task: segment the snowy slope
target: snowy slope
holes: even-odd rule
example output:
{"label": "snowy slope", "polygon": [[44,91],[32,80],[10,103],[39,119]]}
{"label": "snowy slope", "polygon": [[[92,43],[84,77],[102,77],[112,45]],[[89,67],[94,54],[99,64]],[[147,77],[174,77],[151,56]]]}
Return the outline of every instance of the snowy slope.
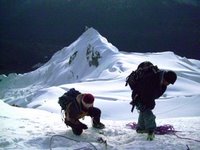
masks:
{"label": "snowy slope", "polygon": [[[98,78],[100,73],[113,63],[112,60],[108,61],[115,53],[118,53],[118,50],[103,37],[95,30],[91,28],[82,35],[73,43],[70,46],[66,47],[54,54],[52,58],[44,65],[38,69],[32,72],[21,75],[16,75],[12,74],[10,78],[8,76],[8,82],[15,82],[12,87],[20,87],[18,86],[25,87],[31,84],[43,84],[47,86],[51,86],[83,80],[92,77]],[[24,78],[27,82],[23,82]]]}
{"label": "snowy slope", "polygon": [[[94,81],[98,84],[102,84],[111,87],[113,93],[122,90],[127,92],[118,92],[118,94],[122,95],[122,100],[129,100],[130,98],[128,92],[130,91],[128,87],[124,88],[124,82],[126,77],[132,70],[136,68],[139,63],[143,61],[148,60],[152,62],[162,69],[173,69],[178,75],[178,80],[175,86],[171,87],[165,96],[168,96],[168,92],[174,96],[188,96],[200,93],[199,85],[200,83],[200,74],[199,61],[190,60],[186,58],[179,57],[172,52],[154,53],[127,53],[121,52],[103,37],[94,29],[90,28],[84,33],[73,43],[69,46],[64,48],[53,55],[53,56],[46,64],[34,71],[23,74],[11,74],[7,77],[2,75],[0,77],[1,80],[0,85],[0,98],[7,102],[7,103],[20,105],[25,107],[31,103],[35,98],[40,97],[46,93],[51,93],[53,101],[64,91],[61,85],[72,83],[85,83],[89,85],[90,81]],[[110,90],[110,88],[104,90],[101,85],[99,91],[101,94]],[[89,91],[93,90],[93,88],[85,87],[79,90]],[[112,99],[116,99],[114,95],[108,95]],[[35,105],[31,105],[33,108],[38,107]],[[55,88],[58,92],[54,92]],[[116,86],[112,84],[119,84]],[[72,84],[71,86],[76,86]]]}
{"label": "snowy slope", "polygon": [[[130,112],[131,108],[129,104],[131,92],[129,87],[125,87],[125,79],[137,66],[140,62],[148,60],[154,63],[161,69],[170,69],[175,71],[178,75],[178,79],[175,85],[169,87],[164,95],[158,100],[154,112],[158,120],[157,124],[164,124],[168,123],[172,124],[177,130],[181,130],[180,135],[184,137],[190,137],[195,139],[199,139],[200,107],[200,61],[186,58],[178,56],[170,51],[158,53],[128,53],[120,51],[110,43],[94,29],[91,28],[86,31],[73,43],[54,54],[52,58],[45,64],[34,71],[23,74],[11,74],[8,76],[0,75],[0,110],[0,120],[3,125],[0,128],[0,148],[10,149],[49,149],[50,139],[55,134],[65,135],[85,142],[77,144],[70,144],[73,142],[59,137],[54,138],[58,138],[52,146],[57,149],[64,149],[69,146],[72,149],[80,148],[85,146],[92,149],[92,146],[86,142],[91,142],[99,149],[105,149],[105,145],[97,143],[96,139],[101,135],[91,128],[85,131],[81,137],[74,136],[70,130],[66,128],[61,119],[60,112],[60,107],[57,102],[59,97],[68,89],[74,87],[82,92],[91,92],[95,97],[95,106],[99,107],[102,111],[102,119],[107,127],[104,131],[103,138],[107,139],[109,149],[187,149],[186,144],[192,149],[196,149],[200,147],[199,143],[194,141],[177,139],[168,135],[164,136],[158,136],[155,141],[149,143],[145,139],[145,135],[138,135],[132,130],[125,127],[126,123],[137,120],[138,115],[136,111]],[[26,108],[19,108],[8,106],[5,102],[12,105],[14,104]],[[85,122],[90,126],[90,119],[86,118]]]}
{"label": "snowy slope", "polygon": [[[90,128],[82,133],[81,137],[73,135],[72,131],[64,125],[59,114],[53,114],[46,111],[31,109],[18,108],[12,107],[0,101],[0,110],[1,108],[0,117],[1,122],[0,131],[0,148],[5,150],[12,149],[18,150],[27,149],[33,150],[38,149],[47,150],[51,148],[54,150],[79,150],[77,149],[86,150],[92,150],[96,149],[101,150],[107,149],[110,150],[131,150],[133,149],[137,150],[144,149],[156,150],[160,149],[167,150],[171,150],[175,149],[180,150],[186,150],[188,146],[192,150],[198,150],[200,146],[200,143],[195,141],[191,140],[180,139],[173,135],[157,135],[155,140],[150,142],[146,140],[146,135],[139,135],[133,130],[126,127],[127,122],[128,123],[132,121],[119,121],[103,120],[107,127],[102,132],[92,129],[89,118],[80,121],[86,123]],[[176,134],[185,138],[200,139],[200,130],[199,126],[200,122],[200,117],[193,117],[191,118],[182,118],[170,119],[158,120],[156,124],[161,125],[168,123],[173,125],[177,130],[182,131]],[[104,143],[100,143],[97,141],[100,137],[107,141],[107,147]],[[70,138],[81,142],[76,142],[67,138]]]}

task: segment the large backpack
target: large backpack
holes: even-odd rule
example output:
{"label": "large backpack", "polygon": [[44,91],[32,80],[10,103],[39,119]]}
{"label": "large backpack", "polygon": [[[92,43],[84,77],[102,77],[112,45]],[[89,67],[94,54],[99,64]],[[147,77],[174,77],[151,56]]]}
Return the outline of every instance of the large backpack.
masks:
{"label": "large backpack", "polygon": [[73,88],[70,89],[60,97],[59,98],[58,103],[60,104],[61,108],[61,110],[66,110],[67,105],[73,101],[76,100],[77,95],[81,94],[81,93]]}
{"label": "large backpack", "polygon": [[129,85],[132,91],[133,90],[137,91],[137,88],[140,80],[141,81],[143,79],[147,78],[147,77],[157,73],[159,71],[158,67],[154,65],[150,62],[149,61],[145,61],[139,64],[137,69],[135,71],[131,71],[133,72],[128,76],[127,75],[126,82],[125,86]]}

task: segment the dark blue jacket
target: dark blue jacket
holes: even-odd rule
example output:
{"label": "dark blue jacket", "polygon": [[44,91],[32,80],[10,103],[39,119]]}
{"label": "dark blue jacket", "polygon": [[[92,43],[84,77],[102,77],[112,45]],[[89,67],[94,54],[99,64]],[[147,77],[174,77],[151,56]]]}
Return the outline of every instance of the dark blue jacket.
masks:
{"label": "dark blue jacket", "polygon": [[166,86],[162,85],[162,83],[164,71],[160,71],[155,74],[147,77],[143,79],[139,82],[138,87],[137,93],[139,96],[139,105],[141,105],[143,109],[154,109],[155,105],[155,99],[159,98],[165,92],[167,88]]}

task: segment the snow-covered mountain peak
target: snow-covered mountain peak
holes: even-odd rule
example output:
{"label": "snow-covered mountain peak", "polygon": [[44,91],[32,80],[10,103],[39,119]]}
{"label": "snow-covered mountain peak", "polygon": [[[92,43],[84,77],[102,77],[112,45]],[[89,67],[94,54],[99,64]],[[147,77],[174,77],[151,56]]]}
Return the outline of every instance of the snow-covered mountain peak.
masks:
{"label": "snow-covered mountain peak", "polygon": [[[32,84],[37,85],[37,84],[49,86],[58,85],[67,83],[78,82],[82,81],[86,79],[94,78],[98,78],[104,70],[110,70],[110,66],[112,68],[113,63],[116,62],[114,55],[118,54],[119,52],[117,48],[107,41],[107,39],[102,36],[93,28],[88,28],[77,40],[67,47],[65,47],[61,50],[54,54],[50,60],[45,64],[39,68],[34,71],[24,74],[19,75],[13,74],[7,77],[3,77],[4,82],[11,82],[17,84],[12,84],[12,88],[20,85],[20,87],[25,87]],[[24,83],[23,81],[24,79],[29,82]],[[106,72],[116,72],[112,70]]]}
{"label": "snow-covered mountain peak", "polygon": [[[137,68],[138,64],[144,61],[150,61],[161,69],[173,70],[177,73],[178,77],[176,84],[169,87],[167,91],[159,101],[173,99],[177,100],[176,104],[172,101],[170,108],[171,110],[172,103],[175,108],[181,98],[183,97],[191,97],[191,95],[199,95],[200,91],[199,87],[200,81],[200,71],[199,67],[200,61],[180,57],[170,51],[155,53],[130,53],[119,51],[103,37],[93,28],[90,28],[82,34],[76,41],[54,54],[52,58],[44,65],[34,71],[23,74],[11,74],[7,77],[0,74],[0,99],[10,104],[15,104],[24,107],[38,108],[44,110],[57,113],[60,112],[60,107],[57,102],[58,98],[67,90],[73,87],[82,92],[90,92],[95,95],[96,101],[96,105],[100,107],[104,113],[104,118],[108,117],[112,115],[112,118],[124,118],[127,114],[127,110],[129,107],[127,101],[130,101],[130,96],[131,90],[127,85],[125,88],[125,82],[126,78],[133,70]],[[118,109],[114,110],[112,108],[121,108],[119,115]],[[199,112],[199,108],[192,111]],[[191,112],[188,108],[186,112]],[[192,103],[196,105],[196,102]],[[175,114],[174,112],[171,116]]]}
{"label": "snow-covered mountain peak", "polygon": [[106,50],[116,52],[118,52],[118,49],[110,43],[109,43],[107,39],[101,35],[98,31],[91,27],[91,28],[86,29],[84,33],[79,37],[77,41],[74,42],[76,43],[80,41],[83,41],[81,42],[86,44],[86,45],[90,44],[91,45],[98,45],[100,44],[105,45],[110,48]]}
{"label": "snow-covered mountain peak", "polygon": [[78,39],[67,47],[65,47],[61,50],[56,53],[52,58],[53,60],[51,61],[58,61],[58,57],[59,57],[59,61],[62,54],[62,58],[65,59],[71,56],[72,60],[74,56],[71,55],[79,55],[82,57],[83,57],[90,54],[88,53],[91,53],[91,55],[97,55],[97,53],[102,54],[114,53],[118,53],[119,52],[117,48],[107,41],[107,39],[99,34],[99,32],[93,28],[88,28]]}
{"label": "snow-covered mountain peak", "polygon": [[[55,82],[51,82],[51,85],[59,85],[59,84],[75,82],[90,78],[98,78],[103,71],[107,69],[107,67],[112,63],[116,61],[110,58],[119,53],[118,49],[110,43],[93,28],[88,28],[77,40],[67,47],[65,47],[61,50],[54,54],[52,58],[45,65],[38,69],[38,70],[42,70],[44,69],[47,74],[52,76],[47,79]],[[44,68],[49,68],[47,69]]]}

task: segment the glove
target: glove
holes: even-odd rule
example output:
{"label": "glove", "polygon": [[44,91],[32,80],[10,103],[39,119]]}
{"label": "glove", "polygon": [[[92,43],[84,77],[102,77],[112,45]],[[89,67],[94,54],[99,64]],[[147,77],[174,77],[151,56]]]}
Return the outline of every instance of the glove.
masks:
{"label": "glove", "polygon": [[81,122],[78,126],[80,127],[78,128],[84,129],[88,129],[87,125],[86,125],[82,123]]}
{"label": "glove", "polygon": [[135,105],[136,107],[139,101],[140,100],[139,95],[134,92],[132,94],[132,102],[131,100],[130,105],[132,105],[131,113],[132,111],[133,113],[133,111],[135,107]]}
{"label": "glove", "polygon": [[135,103],[133,99],[130,103],[130,105],[132,105],[131,111],[132,113],[135,107]]}

